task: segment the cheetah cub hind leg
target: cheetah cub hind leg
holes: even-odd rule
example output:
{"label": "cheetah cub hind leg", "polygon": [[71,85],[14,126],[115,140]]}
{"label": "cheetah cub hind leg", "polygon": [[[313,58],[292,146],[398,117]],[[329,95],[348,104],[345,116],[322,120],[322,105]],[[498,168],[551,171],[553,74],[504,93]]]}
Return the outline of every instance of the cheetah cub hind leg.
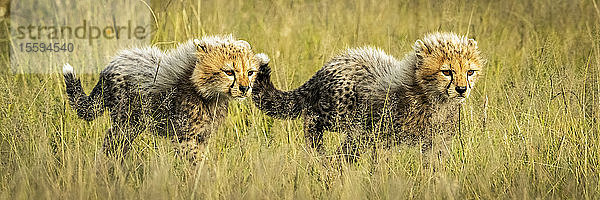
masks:
{"label": "cheetah cub hind leg", "polygon": [[196,165],[206,159],[207,147],[206,141],[202,141],[198,138],[184,138],[186,139],[172,140],[175,145],[175,150],[178,157],[184,158],[194,165]]}

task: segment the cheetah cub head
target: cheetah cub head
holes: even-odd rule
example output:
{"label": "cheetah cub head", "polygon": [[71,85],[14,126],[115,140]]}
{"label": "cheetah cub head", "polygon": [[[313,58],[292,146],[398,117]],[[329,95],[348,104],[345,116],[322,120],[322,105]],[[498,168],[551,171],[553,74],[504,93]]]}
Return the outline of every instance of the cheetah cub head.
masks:
{"label": "cheetah cub head", "polygon": [[424,88],[426,93],[432,98],[439,101],[444,101],[463,102],[470,94],[476,82],[483,72],[483,65],[485,61],[481,57],[475,40],[466,38],[465,36],[459,36],[453,33],[433,33],[425,36],[422,40],[417,40],[414,47],[418,62],[416,72],[417,84]]}
{"label": "cheetah cub head", "polygon": [[194,44],[197,49],[197,53],[198,61],[191,78],[199,92],[208,97],[223,96],[231,97],[242,100],[251,95],[252,89],[259,67],[269,63],[269,58],[264,54],[254,54],[249,43],[243,40],[238,40],[229,35],[224,36],[217,36],[203,37],[201,40],[195,39]]}

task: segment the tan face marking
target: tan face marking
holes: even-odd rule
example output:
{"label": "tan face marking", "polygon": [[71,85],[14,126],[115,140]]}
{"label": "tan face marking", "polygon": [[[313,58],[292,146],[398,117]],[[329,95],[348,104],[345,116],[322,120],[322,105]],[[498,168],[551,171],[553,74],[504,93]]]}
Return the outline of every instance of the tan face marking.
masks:
{"label": "tan face marking", "polygon": [[253,81],[255,77],[254,75],[257,70],[256,64],[257,65],[253,59],[239,59],[235,56],[233,56],[228,64],[226,64],[222,71],[231,79],[231,90],[232,96],[237,96],[232,93],[238,91],[242,94],[240,98],[245,98],[250,94]]}
{"label": "tan face marking", "polygon": [[482,73],[482,69],[483,59],[480,57],[476,42],[474,40],[452,34],[439,34],[437,35],[430,35],[421,40],[417,40],[414,47],[418,59],[420,64],[416,73],[419,80],[420,85],[431,93],[437,93],[437,97],[444,99],[453,99],[461,101],[468,97],[477,80]]}
{"label": "tan face marking", "polygon": [[476,80],[478,77],[478,72],[480,69],[479,64],[468,59],[458,58],[459,59],[448,60],[441,66],[439,74],[444,77],[448,83],[447,88],[446,86],[447,93],[450,97],[454,97],[465,98],[469,96],[471,90],[474,85]]}
{"label": "tan face marking", "polygon": [[244,40],[244,42],[236,41],[220,43],[216,45],[206,44],[202,44],[202,41],[198,41],[198,55],[199,61],[193,74],[192,79],[196,85],[199,91],[211,95],[225,94],[238,99],[243,99],[251,95],[251,88],[254,81],[259,62],[255,59],[255,55]]}

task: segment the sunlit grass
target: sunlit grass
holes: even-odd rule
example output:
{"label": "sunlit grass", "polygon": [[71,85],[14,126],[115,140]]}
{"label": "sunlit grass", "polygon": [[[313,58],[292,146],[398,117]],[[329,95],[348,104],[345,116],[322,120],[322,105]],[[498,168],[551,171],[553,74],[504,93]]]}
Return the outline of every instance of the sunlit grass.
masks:
{"label": "sunlit grass", "polygon": [[[401,146],[388,149],[379,149],[376,163],[368,156],[353,164],[340,163],[305,149],[301,120],[278,120],[265,116],[248,101],[231,103],[229,116],[209,141],[207,159],[195,167],[175,156],[170,140],[145,134],[138,138],[124,162],[99,162],[97,156],[105,131],[110,125],[108,114],[90,123],[79,119],[66,101],[62,76],[58,74],[32,75],[12,75],[7,69],[8,58],[6,54],[0,55],[2,66],[0,78],[0,199],[40,198],[96,199],[115,198],[120,199],[259,198],[331,198],[338,199],[373,198],[394,199],[417,198],[484,198],[513,198],[517,199],[548,198],[595,199],[599,198],[600,109],[600,14],[593,1],[497,1],[465,3],[450,1],[361,1],[345,3],[338,1],[235,1],[170,2],[151,2],[158,24],[152,43],[164,49],[173,47],[174,43],[203,35],[231,33],[248,41],[256,52],[263,52],[271,56],[274,82],[279,88],[293,89],[307,80],[330,58],[345,48],[366,45],[376,46],[401,59],[415,41],[429,31],[451,31],[475,37],[487,59],[485,74],[462,109],[461,133],[456,135],[445,157],[424,156],[414,147]],[[326,133],[328,153],[334,151],[341,140],[341,134]],[[87,92],[96,84],[97,75],[81,77]],[[98,63],[107,63],[109,58],[99,58]],[[0,44],[6,44],[1,37]]]}

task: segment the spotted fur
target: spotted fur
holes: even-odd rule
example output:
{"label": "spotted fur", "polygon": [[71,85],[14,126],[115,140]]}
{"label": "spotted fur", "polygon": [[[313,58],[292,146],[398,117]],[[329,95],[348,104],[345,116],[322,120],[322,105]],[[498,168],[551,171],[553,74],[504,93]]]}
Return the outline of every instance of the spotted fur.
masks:
{"label": "spotted fur", "polygon": [[85,94],[80,82],[70,65],[66,64],[63,69],[67,93],[71,107],[76,110],[78,115],[85,120],[91,121],[101,114],[105,109],[109,110],[113,124],[106,134],[103,147],[106,154],[122,156],[126,154],[133,140],[145,129],[150,129],[159,135],[170,136],[179,148],[180,152],[191,160],[195,160],[203,151],[204,142],[218,126],[227,113],[227,103],[231,98],[243,99],[250,96],[257,69],[269,61],[265,54],[254,54],[248,42],[234,39],[231,35],[204,37],[200,40],[196,39],[180,44],[177,48],[164,52],[155,47],[136,48],[120,51],[100,74],[100,80],[89,95]]}
{"label": "spotted fur", "polygon": [[305,139],[311,147],[319,149],[322,145],[323,132],[326,130],[347,133],[347,138],[341,148],[344,153],[357,154],[359,149],[366,144],[372,145],[375,139],[382,139],[388,144],[421,144],[427,149],[431,144],[432,135],[444,133],[452,133],[458,117],[458,109],[461,103],[467,97],[482,71],[483,62],[475,41],[452,33],[433,33],[416,42],[412,50],[400,61],[376,48],[368,47],[350,49],[326,63],[311,79],[297,89],[290,91],[281,91],[275,88],[270,79],[270,68],[266,65],[260,69],[254,89],[253,100],[257,107],[268,115],[278,118],[295,118],[301,115],[304,120]]}

